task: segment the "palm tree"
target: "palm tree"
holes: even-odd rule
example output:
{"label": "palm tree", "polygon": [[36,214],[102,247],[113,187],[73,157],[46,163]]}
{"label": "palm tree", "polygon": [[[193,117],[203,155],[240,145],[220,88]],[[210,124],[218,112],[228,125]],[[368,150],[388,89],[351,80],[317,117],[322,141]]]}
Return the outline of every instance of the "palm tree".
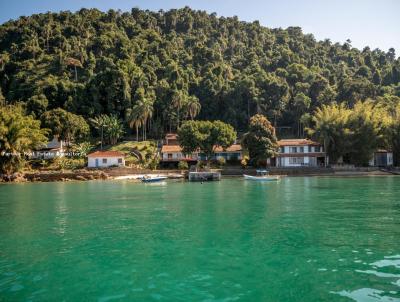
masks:
{"label": "palm tree", "polygon": [[78,80],[77,67],[83,68],[81,61],[77,59],[70,57],[68,58],[66,58],[66,64],[74,67],[75,78],[75,82],[79,81]]}
{"label": "palm tree", "polygon": [[124,133],[124,129],[122,121],[115,115],[109,115],[111,116],[106,116],[106,120],[105,124],[106,126],[106,130],[105,132],[108,139],[111,145],[112,144],[113,145],[117,143],[118,139],[122,137]]}
{"label": "palm tree", "polygon": [[105,128],[107,120],[107,116],[105,115],[101,115],[94,118],[89,119],[90,122],[95,129],[100,130],[101,134],[101,151],[103,148],[104,129]]}
{"label": "palm tree", "polygon": [[140,113],[139,108],[141,108],[137,105],[135,105],[132,109],[128,109],[127,112],[126,116],[126,120],[128,123],[130,128],[136,128],[136,141],[139,141],[139,129],[143,124],[143,120]]}
{"label": "palm tree", "polygon": [[144,138],[145,141],[147,137],[146,129],[148,120],[149,122],[151,118],[152,118],[154,110],[153,103],[152,101],[148,99],[144,99],[141,105],[141,110],[143,122]]}
{"label": "palm tree", "polygon": [[172,97],[172,104],[177,110],[177,119],[178,119],[177,123],[177,127],[179,128],[180,120],[180,110],[183,106],[185,103],[187,99],[187,95],[182,91],[175,90]]}
{"label": "palm tree", "polygon": [[201,109],[201,105],[198,98],[195,96],[189,96],[187,106],[188,115],[190,116],[191,120],[192,120],[199,114]]}
{"label": "palm tree", "polygon": [[[130,119],[129,117],[131,127],[133,126],[137,127],[137,131],[140,125],[142,127],[143,140],[146,140],[146,130],[148,122],[152,117],[153,115],[154,110],[153,103],[150,99],[147,98],[143,98],[137,102],[132,109]],[[137,133],[137,137],[138,139],[138,135]]]}

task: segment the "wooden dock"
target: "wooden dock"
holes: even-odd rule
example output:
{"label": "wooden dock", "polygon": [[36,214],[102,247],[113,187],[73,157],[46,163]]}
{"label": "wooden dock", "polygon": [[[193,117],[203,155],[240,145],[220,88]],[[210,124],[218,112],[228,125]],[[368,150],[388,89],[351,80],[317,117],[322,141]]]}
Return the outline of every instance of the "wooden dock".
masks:
{"label": "wooden dock", "polygon": [[221,178],[221,173],[219,172],[213,172],[209,171],[211,172],[189,172],[189,173],[188,177],[189,181],[219,181]]}

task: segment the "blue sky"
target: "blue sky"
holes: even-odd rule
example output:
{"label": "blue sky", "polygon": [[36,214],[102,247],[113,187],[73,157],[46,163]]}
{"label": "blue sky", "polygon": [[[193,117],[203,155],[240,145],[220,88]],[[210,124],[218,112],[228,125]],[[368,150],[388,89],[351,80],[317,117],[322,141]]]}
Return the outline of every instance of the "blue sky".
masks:
{"label": "blue sky", "polygon": [[112,8],[127,11],[136,6],[143,9],[157,10],[161,9],[180,8],[185,6],[210,12],[215,12],[220,16],[232,16],[237,15],[241,20],[250,21],[259,20],[262,25],[270,27],[302,26],[304,33],[313,33],[317,39],[329,38],[334,42],[343,42],[347,39],[352,40],[352,45],[361,49],[367,45],[372,48],[379,48],[386,51],[391,47],[396,48],[396,55],[400,56],[400,0],[279,0],[275,1],[267,0],[200,0],[196,1],[182,0],[116,0],[112,1],[100,0],[0,0],[0,24],[10,19],[15,19],[22,15],[26,16],[35,13],[65,10],[76,11],[83,7],[90,8],[94,7],[104,11]]}

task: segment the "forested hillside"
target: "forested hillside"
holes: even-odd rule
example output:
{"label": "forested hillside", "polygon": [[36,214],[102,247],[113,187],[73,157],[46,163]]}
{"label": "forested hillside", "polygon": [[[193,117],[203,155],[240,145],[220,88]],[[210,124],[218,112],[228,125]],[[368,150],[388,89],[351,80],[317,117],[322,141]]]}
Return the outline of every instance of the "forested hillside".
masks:
{"label": "forested hillside", "polygon": [[246,130],[250,116],[256,113],[263,113],[277,126],[290,126],[296,136],[301,121],[307,119],[307,115],[323,104],[335,102],[344,103],[351,107],[356,101],[370,98],[387,106],[392,106],[400,100],[400,59],[396,57],[394,48],[386,52],[365,47],[362,51],[352,47],[350,42],[333,44],[330,40],[318,41],[310,34],[303,34],[300,27],[291,27],[285,30],[262,27],[257,21],[252,23],[242,22],[235,17],[227,18],[185,8],[176,10],[154,12],[135,9],[129,12],[110,11],[106,13],[93,9],[83,9],[76,13],[66,12],[35,15],[8,22],[0,26],[0,103],[25,102],[27,110],[39,118],[48,110],[59,108],[90,118],[103,114],[115,114],[125,120],[135,105],[147,114],[146,127],[150,135],[157,138],[165,131],[176,128],[180,121],[191,118],[206,119],[219,119],[229,123],[239,130]]}

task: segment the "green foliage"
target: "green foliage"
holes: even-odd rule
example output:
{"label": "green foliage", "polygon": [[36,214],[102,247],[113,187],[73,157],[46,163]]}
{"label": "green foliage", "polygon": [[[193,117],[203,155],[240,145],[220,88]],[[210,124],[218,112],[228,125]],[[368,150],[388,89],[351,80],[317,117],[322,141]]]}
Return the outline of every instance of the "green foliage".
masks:
{"label": "green foliage", "polygon": [[325,105],[317,109],[312,119],[313,127],[307,131],[316,139],[323,144],[328,155],[330,163],[336,163],[339,158],[347,158],[349,162],[358,165],[367,165],[376,150],[381,147],[390,147],[392,142],[386,141],[387,133],[392,121],[388,113],[384,108],[371,100],[364,102],[356,102],[353,109],[349,109],[343,104],[339,105],[335,104],[327,106]]}
{"label": "green foliage", "polygon": [[47,141],[47,130],[43,129],[40,129],[40,121],[36,120],[30,115],[25,115],[25,113],[21,106],[16,106],[8,105],[6,106],[0,107],[0,173],[9,174],[19,170],[23,166],[24,160],[24,153],[30,152],[43,146]]}
{"label": "green foliage", "polygon": [[77,144],[75,144],[72,148],[72,152],[77,155],[75,156],[81,158],[85,158],[90,152],[93,148],[93,145],[89,142],[82,142]]}
{"label": "green foliage", "polygon": [[45,112],[48,106],[48,101],[45,95],[43,94],[39,94],[41,95],[35,95],[30,98],[27,102],[27,112],[33,115],[38,118]]}
{"label": "green foliage", "polygon": [[180,161],[178,164],[178,169],[182,170],[186,170],[190,167],[188,167],[188,163],[185,161]]}
{"label": "green foliage", "polygon": [[349,138],[350,138],[351,131],[348,126],[351,112],[344,104],[338,105],[335,103],[331,105],[324,105],[316,110],[312,118],[313,127],[307,129],[308,133],[323,145],[325,151],[329,157],[329,162],[332,164],[336,163],[351,147]]}
{"label": "green foliage", "polygon": [[389,146],[391,146],[393,150],[394,160],[394,165],[396,166],[400,166],[400,101],[395,108],[392,114],[388,129]]}
{"label": "green foliage", "polygon": [[388,119],[385,111],[378,107],[371,101],[356,103],[350,115],[348,126],[351,130],[350,138],[351,146],[349,150],[350,162],[359,165],[367,166],[375,151],[380,147],[385,147],[385,143],[384,136],[388,128],[390,122]]}
{"label": "green foliage", "polygon": [[352,47],[349,42],[332,44],[329,40],[318,41],[310,34],[303,34],[300,28],[275,29],[265,28],[256,23],[241,22],[236,17],[226,18],[187,8],[162,12],[134,9],[130,12],[110,11],[104,13],[94,9],[82,9],[75,13],[67,12],[38,14],[5,23],[0,26],[0,104],[20,102],[27,103],[28,113],[34,113],[37,118],[45,111],[60,108],[88,119],[104,114],[126,119],[128,124],[146,139],[147,133],[160,136],[164,129],[177,129],[184,119],[219,120],[230,124],[239,130],[247,130],[249,117],[257,113],[265,114],[274,126],[291,126],[294,134],[301,135],[304,125],[298,120],[306,113],[310,114],[317,108],[334,102],[347,104],[351,108],[359,100],[399,95],[400,61],[393,48],[386,52],[366,47],[362,51]]}
{"label": "green foliage", "polygon": [[133,141],[123,141],[109,147],[107,150],[117,151],[125,153],[125,158],[126,164],[130,163],[139,165],[143,167],[147,167],[154,157],[157,152],[157,144],[153,141],[143,141],[139,142]]}
{"label": "green foliage", "polygon": [[207,159],[210,159],[213,154],[216,147],[222,147],[224,150],[233,144],[236,138],[236,133],[231,125],[218,121],[210,122],[212,121],[185,121],[178,131],[179,142],[185,154],[189,154],[199,150],[206,155]]}
{"label": "green foliage", "polygon": [[81,169],[87,166],[84,158],[74,158],[60,157],[56,157],[49,166],[48,168],[52,170],[72,170]]}
{"label": "green foliage", "polygon": [[122,120],[115,115],[105,115],[103,114],[89,120],[91,124],[97,131],[100,135],[101,139],[101,144],[105,140],[108,144],[115,145],[119,139],[123,136],[125,132],[124,127]]}
{"label": "green foliage", "polygon": [[242,168],[246,168],[248,164],[249,160],[249,157],[247,156],[243,156],[243,157],[240,163],[242,167]]}
{"label": "green foliage", "polygon": [[158,165],[159,165],[160,159],[158,156],[153,156],[153,157],[149,159],[147,166],[149,169],[153,170],[157,169]]}
{"label": "green foliage", "polygon": [[42,119],[43,125],[51,130],[52,136],[57,136],[61,140],[65,140],[68,144],[73,141],[78,141],[84,139],[88,136],[90,130],[88,125],[83,117],[69,112],[61,108],[57,108],[46,112],[42,115]]}
{"label": "green foliage", "polygon": [[219,167],[222,167],[226,165],[226,159],[222,157],[220,157],[217,159],[217,163]]}
{"label": "green foliage", "polygon": [[264,115],[257,114],[250,119],[249,130],[244,136],[242,144],[249,152],[250,159],[252,163],[256,163],[262,160],[263,161],[276,155],[278,148],[277,139],[275,133],[275,129]]}
{"label": "green foliage", "polygon": [[117,143],[117,142],[123,135],[125,133],[123,124],[121,119],[120,119],[115,115],[111,115],[107,116],[108,115],[104,116],[105,120],[105,124],[104,135],[106,138],[109,144],[113,145]]}

